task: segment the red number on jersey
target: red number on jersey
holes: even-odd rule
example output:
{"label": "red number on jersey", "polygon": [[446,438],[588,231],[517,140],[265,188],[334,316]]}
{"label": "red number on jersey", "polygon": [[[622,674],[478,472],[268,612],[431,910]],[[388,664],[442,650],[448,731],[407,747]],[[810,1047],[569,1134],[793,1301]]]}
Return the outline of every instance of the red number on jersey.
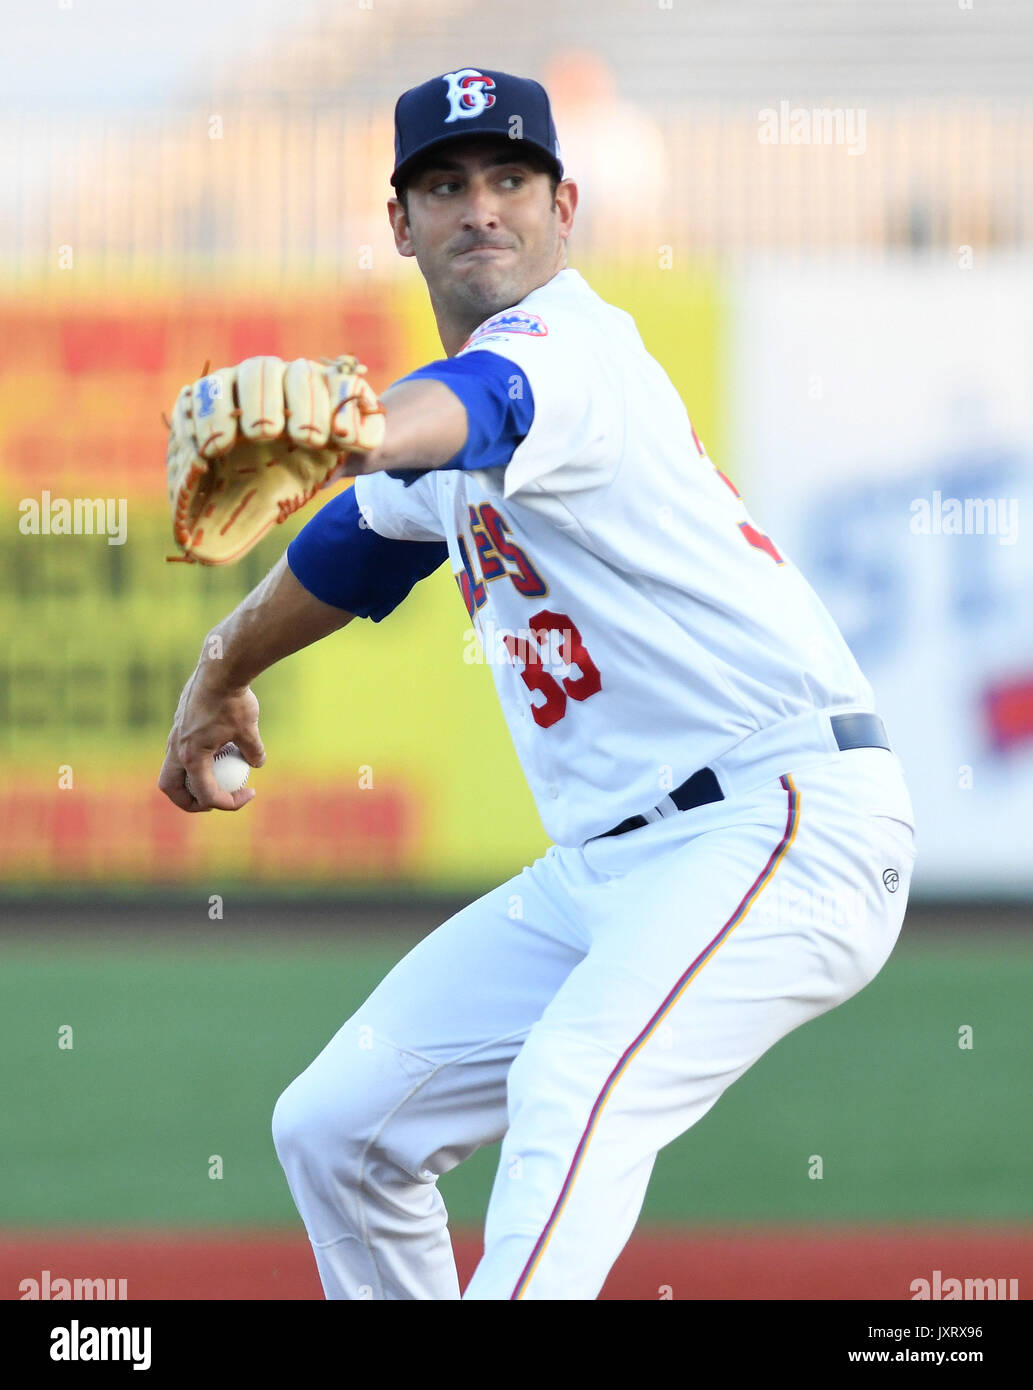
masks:
{"label": "red number on jersey", "polygon": [[[539,727],[550,727],[565,716],[568,697],[582,702],[601,689],[601,674],[586,649],[578,629],[566,615],[543,609],[530,619],[530,628],[535,640],[534,646],[526,639],[507,634],[503,640],[511,656],[524,664],[520,675],[530,691],[542,693],[545,698],[542,704],[531,704],[532,715]],[[548,652],[550,633],[559,633],[559,658],[564,665],[576,666],[581,674],[576,677],[568,676],[559,681],[542,666],[543,654]]]}

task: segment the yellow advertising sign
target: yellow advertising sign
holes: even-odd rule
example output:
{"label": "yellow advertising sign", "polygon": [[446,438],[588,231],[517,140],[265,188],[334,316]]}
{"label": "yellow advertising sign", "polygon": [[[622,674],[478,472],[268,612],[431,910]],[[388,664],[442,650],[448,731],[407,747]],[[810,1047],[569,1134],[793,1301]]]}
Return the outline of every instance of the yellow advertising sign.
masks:
{"label": "yellow advertising sign", "polygon": [[[232,569],[167,564],[173,548],[165,495],[163,410],[203,366],[268,352],[287,357],[355,351],[369,363],[371,380],[378,388],[442,353],[421,281],[405,287],[349,294],[346,308],[335,307],[329,294],[283,303],[176,304],[159,296],[131,305],[0,304],[0,502],[9,521],[0,533],[0,585],[5,596],[0,664],[0,877],[9,882],[72,881],[212,884],[215,878],[273,883],[473,887],[514,873],[547,845],[455,582],[446,566],[417,586],[405,603],[381,625],[359,620],[256,680],[269,763],[253,776],[259,797],[239,815],[185,816],[155,788],[175,705],[207,632],[255,586],[314,510],[296,515]],[[665,272],[620,279],[584,271],[590,285],[635,316],[644,340],[683,393],[695,426],[714,457],[720,457],[718,303],[712,279]]]}

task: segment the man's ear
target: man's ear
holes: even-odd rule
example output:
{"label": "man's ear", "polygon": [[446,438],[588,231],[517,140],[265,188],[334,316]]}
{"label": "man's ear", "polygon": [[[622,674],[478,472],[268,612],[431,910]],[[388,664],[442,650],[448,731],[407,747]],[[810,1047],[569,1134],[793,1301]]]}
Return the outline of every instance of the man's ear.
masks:
{"label": "man's ear", "polygon": [[399,198],[393,197],[388,200],[387,208],[397,251],[400,255],[412,257],[415,253],[412,243],[409,223],[404,206]]}
{"label": "man's ear", "polygon": [[559,236],[564,240],[570,235],[573,229],[574,218],[578,203],[579,192],[576,183],[571,179],[564,179],[558,184],[555,196],[555,201],[559,219]]}

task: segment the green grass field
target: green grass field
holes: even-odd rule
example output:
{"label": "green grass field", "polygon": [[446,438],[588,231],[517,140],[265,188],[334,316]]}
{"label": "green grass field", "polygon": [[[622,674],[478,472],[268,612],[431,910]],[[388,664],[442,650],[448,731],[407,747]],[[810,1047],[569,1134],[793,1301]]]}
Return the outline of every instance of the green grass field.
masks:
{"label": "green grass field", "polygon": [[[4,1075],[0,1224],[9,1227],[296,1224],[296,1214],[274,1152],[269,1125],[275,1099],[411,943],[411,937],[386,945],[338,939],[225,939],[207,944],[56,937],[43,933],[34,942],[5,940],[0,947],[0,1036]],[[735,1085],[700,1124],[659,1156],[642,1217],[655,1222],[901,1220],[1016,1222],[1033,1220],[1030,999],[1033,995],[1033,944],[1002,938],[933,937],[902,943],[880,977],[854,1000],[784,1039]],[[441,1180],[453,1223],[481,1223],[498,1152],[493,1146]],[[823,1180],[808,1179],[809,1156],[822,1155]],[[209,1179],[209,1158],[221,1155],[224,1178]],[[958,1048],[958,1029],[973,1028],[973,1048]],[[73,1048],[58,1048],[59,1028],[73,1028]]]}

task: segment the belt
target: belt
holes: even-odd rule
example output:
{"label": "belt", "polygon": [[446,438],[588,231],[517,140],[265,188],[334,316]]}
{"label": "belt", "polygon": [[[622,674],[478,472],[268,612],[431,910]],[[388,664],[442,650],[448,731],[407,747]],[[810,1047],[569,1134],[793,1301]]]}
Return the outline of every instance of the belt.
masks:
{"label": "belt", "polygon": [[[874,747],[890,749],[883,721],[876,714],[858,714],[832,715],[830,722],[835,741],[841,751],[859,748]],[[684,811],[725,799],[715,774],[710,768],[703,768],[691,776],[668,795],[678,811]],[[610,830],[592,838],[603,838],[624,833],[651,823],[644,815],[635,815],[626,819]],[[656,814],[661,816],[665,813],[657,806]]]}

